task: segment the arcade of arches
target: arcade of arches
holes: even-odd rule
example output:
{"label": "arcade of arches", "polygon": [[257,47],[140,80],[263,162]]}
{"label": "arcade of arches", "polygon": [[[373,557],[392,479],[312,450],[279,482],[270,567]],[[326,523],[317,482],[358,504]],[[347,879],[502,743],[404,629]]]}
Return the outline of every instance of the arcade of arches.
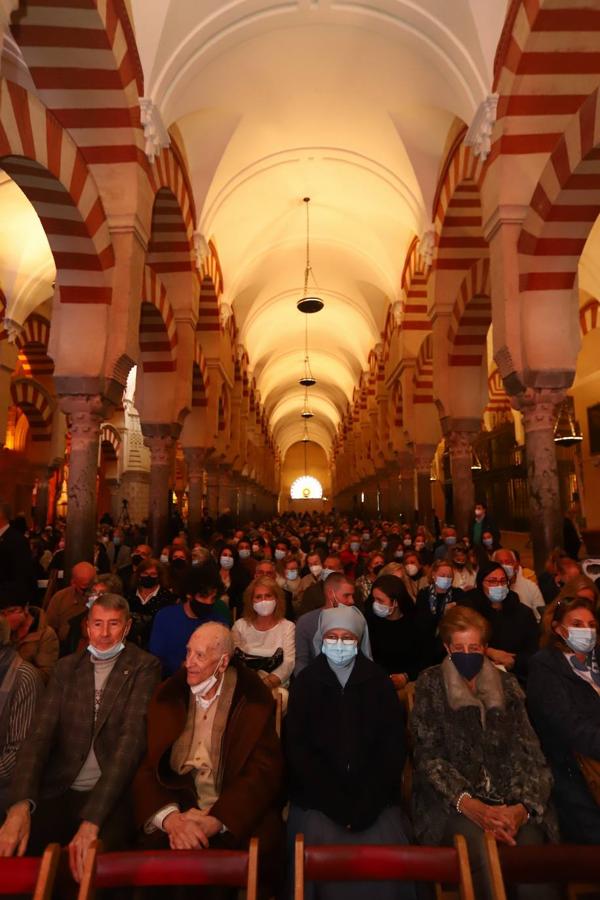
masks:
{"label": "arcade of arches", "polygon": [[[574,511],[590,538],[600,529],[600,108],[600,8],[582,0],[372,0],[370,4],[326,0],[221,4],[215,0],[0,0],[0,481],[7,500],[43,523],[67,512],[67,546],[71,560],[90,557],[98,514],[118,516],[125,499],[132,519],[149,518],[153,544],[161,545],[171,503],[177,503],[194,532],[204,506],[256,519],[301,506],[428,520],[434,511],[464,530],[475,496],[485,496],[503,529],[531,532],[537,562],[560,540],[562,517]],[[295,306],[302,294],[306,235],[303,196],[310,196],[312,285],[325,307],[307,319]],[[314,384],[307,392],[313,416],[304,442],[302,373],[306,322]],[[308,473],[320,482],[323,498],[290,499],[291,484]],[[555,442],[556,427],[581,432],[583,440],[565,447]]]}

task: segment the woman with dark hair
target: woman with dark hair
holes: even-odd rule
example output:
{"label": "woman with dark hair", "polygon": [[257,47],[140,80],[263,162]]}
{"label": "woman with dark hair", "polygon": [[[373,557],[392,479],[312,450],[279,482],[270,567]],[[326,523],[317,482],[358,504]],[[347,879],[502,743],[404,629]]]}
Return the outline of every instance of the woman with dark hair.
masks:
{"label": "woman with dark hair", "polygon": [[583,773],[590,768],[600,769],[600,660],[597,643],[597,608],[595,602],[587,597],[564,591],[555,602],[551,628],[551,641],[531,659],[527,687],[527,703],[529,712],[554,776],[553,798],[557,809],[563,839],[579,843],[593,844],[600,843],[600,806],[592,793]]}
{"label": "woman with dark hair", "polygon": [[405,687],[408,682],[414,680],[427,663],[423,650],[423,626],[419,624],[420,616],[401,579],[394,575],[382,575],[373,582],[371,593],[365,611],[371,643],[373,659],[391,678],[396,690]]}
{"label": "woman with dark hair", "polygon": [[436,559],[430,570],[428,583],[418,593],[416,607],[423,630],[422,649],[424,656],[424,665],[432,665],[440,663],[445,655],[445,650],[438,632],[440,622],[445,612],[463,601],[464,593],[461,589],[453,587],[454,570],[450,562],[445,559]]}
{"label": "woman with dark hair", "polygon": [[167,576],[164,568],[157,559],[150,558],[142,561],[139,565],[132,580],[132,590],[128,599],[133,622],[129,637],[142,647],[146,648],[150,635],[153,621],[156,614],[160,609],[173,603],[175,599],[172,593],[167,587]]}
{"label": "woman with dark hair", "polygon": [[249,573],[240,560],[236,545],[232,543],[218,544],[215,549],[218,565],[218,576],[222,585],[221,599],[225,602],[233,615],[234,609],[237,616],[241,616],[243,609],[243,598],[244,592],[252,580]]}
{"label": "woman with dark hair", "polygon": [[356,580],[355,585],[355,603],[363,612],[367,602],[373,585],[384,565],[385,561],[384,554],[380,551],[376,550],[370,552],[366,562],[364,574],[360,575]]}
{"label": "woman with dark hair", "polygon": [[509,589],[507,573],[500,563],[488,562],[478,570],[476,583],[477,587],[465,594],[462,602],[482,615],[490,624],[490,638],[486,653],[492,662],[513,672],[521,683],[526,681],[529,661],[538,648],[539,640],[539,629],[534,615],[530,608],[521,603],[517,594]]}

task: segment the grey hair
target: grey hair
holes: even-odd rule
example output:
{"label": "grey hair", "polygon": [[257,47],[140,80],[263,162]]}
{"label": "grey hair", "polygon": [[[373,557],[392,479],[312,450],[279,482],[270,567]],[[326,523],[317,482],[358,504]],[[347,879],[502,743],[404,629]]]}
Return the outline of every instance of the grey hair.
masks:
{"label": "grey hair", "polygon": [[115,593],[104,592],[97,595],[90,609],[90,615],[94,606],[97,605],[106,610],[110,610],[124,613],[127,619],[131,619],[131,614],[128,602],[123,596]]}
{"label": "grey hair", "polygon": [[111,573],[106,573],[97,576],[94,581],[94,584],[102,584],[107,586],[107,593],[122,595],[123,587],[122,579],[118,575]]}
{"label": "grey hair", "polygon": [[504,552],[505,554],[506,552],[510,553],[512,558],[514,562],[518,562],[517,557],[512,549],[508,548],[502,548],[496,551],[492,555],[492,560],[498,563],[498,553]]}

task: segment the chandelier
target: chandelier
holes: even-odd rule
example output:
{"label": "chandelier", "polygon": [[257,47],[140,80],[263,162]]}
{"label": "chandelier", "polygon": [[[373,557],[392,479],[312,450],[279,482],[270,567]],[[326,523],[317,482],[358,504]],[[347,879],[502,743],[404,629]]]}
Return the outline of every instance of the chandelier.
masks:
{"label": "chandelier", "polygon": [[309,294],[308,284],[310,275],[312,274],[312,269],[310,261],[310,244],[309,221],[309,211],[310,197],[306,197],[302,199],[306,206],[306,261],[304,275],[304,289],[302,298],[297,303],[297,308],[301,313],[310,314],[318,312],[323,308],[324,302],[317,296]]}

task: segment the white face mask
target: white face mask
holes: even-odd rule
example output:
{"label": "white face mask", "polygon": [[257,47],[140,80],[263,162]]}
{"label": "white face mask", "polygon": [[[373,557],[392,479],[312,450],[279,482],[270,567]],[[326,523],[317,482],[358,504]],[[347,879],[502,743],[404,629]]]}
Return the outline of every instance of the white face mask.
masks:
{"label": "white face mask", "polygon": [[286,574],[287,580],[290,581],[294,581],[297,579],[298,575],[298,571],[296,570],[288,570]]}
{"label": "white face mask", "polygon": [[393,607],[390,607],[378,601],[374,600],[373,603],[373,611],[378,617],[385,618],[391,615],[393,611]]}
{"label": "white face mask", "polygon": [[405,568],[408,575],[410,576],[414,576],[418,574],[419,569],[417,565],[412,563],[408,564],[407,564]]}
{"label": "white face mask", "polygon": [[227,556],[220,556],[220,564],[223,569],[230,569],[234,566],[234,561],[233,557]]}
{"label": "white face mask", "polygon": [[284,559],[286,555],[286,550],[276,549],[274,555],[276,560],[280,561]]}
{"label": "white face mask", "polygon": [[216,696],[210,699],[205,699],[204,695],[211,691],[214,686],[218,683],[219,678],[216,673],[222,661],[223,657],[221,657],[212,675],[199,684],[190,686],[190,690],[195,697],[196,701],[201,707],[205,709],[209,708],[216,698]]}
{"label": "white face mask", "polygon": [[316,578],[318,578],[321,574],[323,570],[322,566],[320,565],[313,565],[309,567],[311,574]]}
{"label": "white face mask", "polygon": [[264,600],[253,603],[253,607],[256,613],[260,616],[265,617],[271,615],[274,611],[276,607],[276,600]]}
{"label": "white face mask", "polygon": [[169,562],[169,558],[168,554],[161,554],[159,559],[162,564],[167,565]]}

